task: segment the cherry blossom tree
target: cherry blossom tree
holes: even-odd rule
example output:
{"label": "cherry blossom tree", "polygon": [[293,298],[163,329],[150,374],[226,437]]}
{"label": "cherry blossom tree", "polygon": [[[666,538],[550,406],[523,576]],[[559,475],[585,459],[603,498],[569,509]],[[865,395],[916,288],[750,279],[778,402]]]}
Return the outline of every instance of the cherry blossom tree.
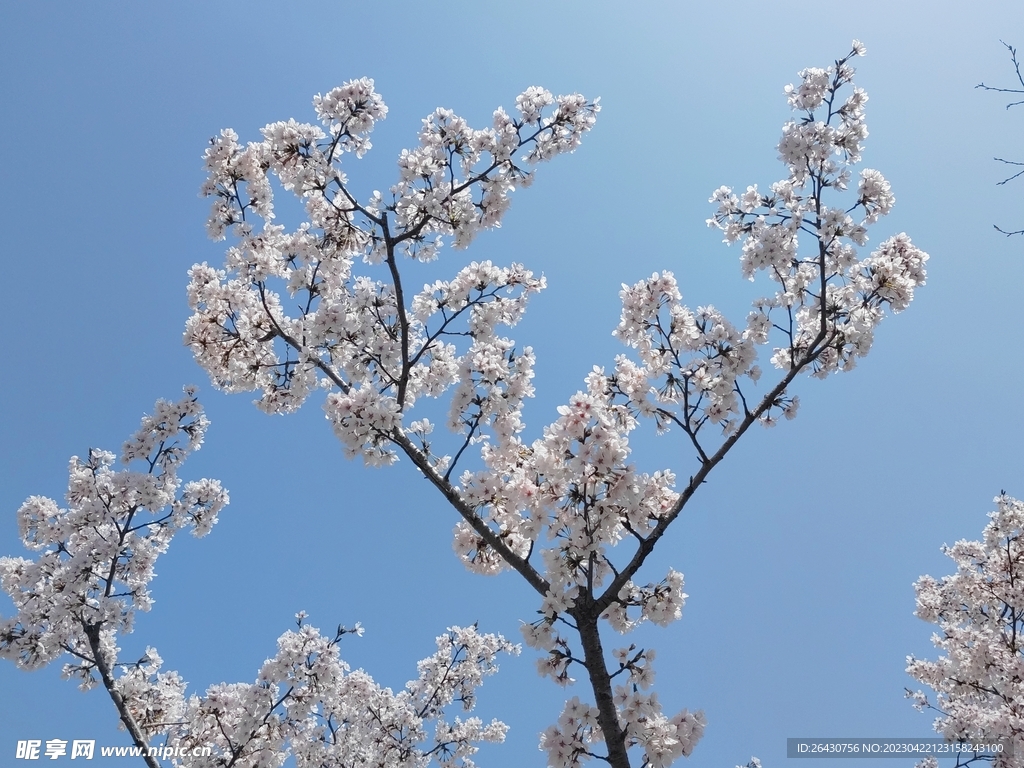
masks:
{"label": "cherry blossom tree", "polygon": [[[436,756],[441,764],[471,766],[477,742],[504,740],[506,725],[496,720],[487,725],[477,718],[445,720],[444,709],[457,700],[467,712],[475,706],[475,691],[483,677],[496,671],[496,655],[518,650],[499,636],[478,633],[475,628],[453,627],[437,639],[437,652],[418,663],[418,675],[398,694],[377,685],[364,671],[352,672],[339,656],[338,643],[345,634],[362,632],[339,627],[333,637],[323,635],[297,615],[297,629],[280,636],[276,654],[262,665],[255,682],[213,685],[201,696],[185,697],[186,684],[176,672],[161,671],[163,660],[152,646],[134,663],[119,660],[118,635],[132,631],[135,613],[152,607],[149,587],[157,557],[167,550],[173,536],[188,526],[197,537],[209,534],[229,496],[216,480],[181,482],[176,472],[190,453],[200,447],[208,423],[191,389],[176,404],[160,400],[122,449],[121,462],[141,464],[145,471],[113,470],[115,454],[91,449],[87,459],[72,458],[66,510],[47,497],[30,497],[17,513],[24,545],[41,553],[38,559],[0,557],[0,585],[14,600],[18,615],[0,621],[0,654],[26,669],[37,669],[66,654],[63,676],[79,680],[83,691],[102,683],[147,766],[158,768],[160,755],[169,756],[180,766],[281,766],[290,754],[302,765],[423,766]],[[174,749],[150,748],[158,736]]]}
{"label": "cherry blossom tree", "polygon": [[[851,368],[868,352],[884,312],[904,310],[924,280],[926,256],[903,233],[883,241],[869,256],[860,254],[870,226],[891,210],[895,198],[881,173],[865,168],[854,185],[852,167],[861,161],[866,93],[853,85],[852,58],[865,52],[856,40],[851,52],[826,69],[807,68],[785,92],[796,117],[785,124],[778,149],[787,176],[763,191],[752,185],[739,195],[723,186],[711,198],[718,208],[708,223],[741,245],[741,273],[751,281],[764,273],[775,286],[738,325],[711,306],[688,308],[670,271],[622,288],[622,319],[614,334],[634,353],[619,355],[611,369],[595,367],[580,390],[532,443],[524,440],[523,404],[532,393],[534,354],[497,330],[515,325],[544,281],[519,263],[504,267],[477,261],[416,291],[403,276],[403,260],[437,260],[446,242],[465,249],[479,230],[498,227],[515,188],[531,183],[535,164],[576,148],[595,120],[598,103],[532,88],[518,97],[514,115],[498,109],[491,128],[475,129],[446,109],[425,118],[418,147],[401,153],[399,182],[359,200],[340,165],[346,153],[361,156],[386,108],[369,80],[353,81],[313,100],[323,127],[291,121],[264,127],[262,140],[243,145],[232,130],[213,140],[206,154],[211,236],[234,236],[223,270],[202,263],[192,268],[186,342],[215,385],[228,392],[258,391],[257,405],[269,414],[295,411],[318,389],[324,390],[324,414],[349,455],[376,467],[406,458],[458,513],[453,546],[468,569],[481,574],[516,570],[541,598],[537,619],[523,625],[524,641],[541,653],[539,672],[566,686],[578,667],[589,682],[593,699],[572,698],[541,740],[551,766],[576,766],[594,756],[626,768],[632,749],[643,766],[663,766],[692,751],[706,725],[701,711],[664,714],[652,686],[654,651],[627,644],[606,652],[603,626],[623,635],[647,620],[663,626],[679,619],[685,598],[682,575],[674,569],[653,582],[640,574],[645,562],[696,491],[751,426],[795,417],[799,401],[789,388],[804,371],[820,379]],[[679,489],[673,469],[642,473],[629,462],[629,438],[641,419],[652,419],[659,432],[679,431],[696,456]],[[274,180],[302,200],[308,220],[290,232],[274,218]],[[770,344],[773,376],[759,387],[758,349]],[[446,437],[434,435],[435,401],[447,393]],[[467,449],[480,446],[475,464]]]}
{"label": "cherry blossom tree", "polygon": [[[148,649],[145,658],[132,665],[118,662],[117,634],[132,631],[136,610],[148,611],[152,602],[148,588],[156,558],[165,551],[173,535],[189,525],[197,537],[208,534],[229,497],[217,481],[203,480],[182,485],[176,471],[191,451],[199,449],[208,423],[191,392],[176,405],[161,401],[124,446],[121,460],[142,462],[147,471],[113,471],[114,454],[91,449],[86,459],[72,457],[67,495],[69,509],[60,509],[52,499],[31,496],[18,511],[19,530],[26,548],[43,552],[37,560],[6,557],[0,559],[0,585],[14,600],[18,615],[0,621],[0,654],[26,669],[40,668],[66,653],[73,660],[63,667],[64,677],[79,679],[84,690],[101,681],[113,700],[122,722],[138,745],[146,742],[145,729],[153,719],[181,709],[181,680],[173,673],[160,673],[161,660],[154,649]],[[138,690],[131,690],[141,673],[151,683]]]}
{"label": "cherry blossom tree", "polygon": [[[453,112],[439,108],[422,122],[418,146],[400,153],[398,182],[360,198],[341,166],[371,150],[370,134],[388,110],[369,79],[355,80],[313,99],[320,125],[286,121],[265,126],[261,140],[243,144],[232,130],[222,131],[205,152],[210,237],[233,239],[223,269],[199,264],[191,269],[186,343],[218,389],[260,393],[256,404],[267,413],[292,413],[321,389],[325,416],[347,454],[375,467],[408,460],[455,511],[454,550],[468,569],[482,575],[515,570],[539,596],[537,617],[521,626],[524,642],[539,652],[538,671],[563,686],[585,675],[590,693],[572,697],[539,741],[551,766],[577,766],[595,757],[617,768],[665,766],[693,751],[706,725],[702,711],[664,712],[653,688],[655,650],[609,639],[649,621],[663,627],[679,619],[686,596],[680,571],[651,577],[644,564],[695,494],[749,428],[796,417],[799,400],[792,387],[803,372],[820,379],[852,368],[869,350],[882,317],[905,310],[925,278],[926,255],[901,233],[863,255],[869,228],[892,209],[895,197],[881,172],[865,168],[853,179],[866,136],[864,91],[854,84],[851,60],[865,51],[858,41],[832,67],[804,69],[785,93],[795,116],[784,124],[778,151],[786,176],[763,190],[718,188],[709,225],[740,246],[741,274],[772,286],[737,324],[710,305],[688,308],[670,271],[621,288],[622,314],[614,334],[627,348],[609,367],[597,367],[531,443],[525,439],[524,403],[533,393],[534,352],[505,336],[546,282],[522,265],[474,261],[416,290],[408,263],[438,261],[447,246],[466,249],[479,231],[499,227],[515,189],[530,186],[537,164],[577,149],[601,107],[578,94],[557,97],[537,86],[518,96],[514,111],[495,110],[491,127],[476,130]],[[213,480],[179,487],[176,468],[201,439],[205,421],[190,392],[177,404],[160,403],[122,453],[125,461],[142,460],[148,473],[113,472],[113,455],[100,452],[74,464],[68,511],[34,497],[20,511],[26,545],[45,550],[38,561],[4,558],[1,584],[15,599],[19,614],[0,625],[0,652],[29,668],[71,654],[66,672],[89,686],[98,674],[137,745],[162,735],[169,744],[211,747],[213,757],[174,757],[179,765],[280,765],[291,753],[302,766],[467,764],[477,742],[501,740],[503,724],[445,719],[444,708],[456,701],[471,709],[474,689],[511,645],[500,637],[452,627],[403,693],[395,694],[345,666],[337,653],[343,627],[331,638],[308,626],[302,613],[253,684],[221,684],[187,700],[179,676],[163,671],[155,649],[134,665],[117,661],[116,636],[131,629],[134,610],[146,610],[153,561],[181,526],[206,534],[228,497]],[[641,473],[630,461],[630,436],[645,419],[660,433],[677,432],[694,456],[688,467]],[[274,197],[284,191],[299,197],[307,219],[290,229],[277,221]],[[763,347],[769,349],[770,375],[757,364]]]}
{"label": "cherry blossom tree", "polygon": [[997,506],[979,541],[962,540],[943,550],[956,563],[956,573],[938,580],[925,575],[916,582],[916,616],[939,627],[931,639],[942,654],[935,662],[908,657],[907,673],[936,692],[937,697],[934,704],[923,691],[907,692],[919,710],[929,709],[938,713],[934,729],[950,742],[1000,743],[1008,748],[1005,754],[970,756],[963,764],[979,759],[989,759],[1000,768],[1018,768],[1024,764],[1024,503],[1003,493],[994,499]]}

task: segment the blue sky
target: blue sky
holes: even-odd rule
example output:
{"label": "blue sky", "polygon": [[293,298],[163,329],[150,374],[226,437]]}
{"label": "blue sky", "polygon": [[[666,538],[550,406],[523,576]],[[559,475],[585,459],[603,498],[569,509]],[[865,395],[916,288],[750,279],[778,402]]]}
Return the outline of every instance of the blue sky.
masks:
{"label": "blue sky", "polygon": [[[447,625],[472,623],[517,640],[519,620],[532,618],[537,599],[515,576],[485,578],[466,573],[451,552],[452,513],[406,463],[379,471],[345,460],[315,403],[289,418],[264,416],[242,396],[217,393],[182,345],[187,270],[196,261],[220,262],[224,246],[205,240],[201,156],[209,137],[228,125],[248,140],[274,119],[313,120],[310,97],[354,77],[371,76],[391,109],[353,178],[359,189],[387,188],[397,176],[394,160],[435,106],[448,106],[480,126],[530,84],[603,98],[599,123],[576,153],[539,169],[535,186],[517,193],[501,230],[482,234],[468,252],[444,252],[436,277],[448,277],[470,259],[523,261],[550,284],[512,335],[537,351],[537,398],[526,408],[527,438],[537,436],[594,364],[612,364],[620,284],[672,269],[690,305],[715,304],[737,319],[764,289],[741,279],[737,257],[705,223],[715,187],[770,183],[784,176],[774,148],[789,112],[781,89],[802,67],[826,66],[858,37],[869,47],[857,79],[870,95],[864,166],[882,170],[898,198],[895,211],[872,230],[872,243],[904,230],[931,256],[928,281],[906,313],[881,324],[873,352],[851,374],[799,383],[799,418],[744,438],[664,541],[651,574],[682,570],[689,596],[682,622],[638,636],[659,651],[657,686],[667,711],[703,708],[710,724],[689,766],[732,766],[758,754],[769,768],[784,762],[787,736],[929,736],[931,719],[903,700],[905,656],[933,656],[929,626],[914,618],[913,580],[951,570],[940,546],[979,535],[999,490],[1024,497],[1021,446],[1023,238],[1005,239],[991,226],[1024,227],[1021,186],[996,187],[1005,174],[992,156],[1024,159],[1019,139],[1024,109],[1006,112],[1002,96],[973,89],[978,82],[1012,85],[1010,61],[999,39],[1024,46],[1024,20],[1016,3],[913,3],[801,4],[563,3],[70,3],[0,1],[0,144],[5,374],[0,384],[0,554],[22,555],[13,513],[28,495],[64,496],[67,460],[94,447],[117,449],[157,397],[176,398],[185,384],[198,383],[213,426],[183,475],[219,477],[233,501],[208,539],[180,538],[158,564],[154,608],[121,643],[126,657],[152,643],[198,692],[220,681],[251,681],[299,609],[324,630],[361,620],[367,635],[344,643],[343,656],[385,684],[400,688]],[[128,743],[103,692],[80,693],[53,668],[30,674],[0,664],[0,755],[12,755],[18,738],[95,738],[99,744]],[[484,685],[478,714],[511,724],[507,744],[482,752],[482,766],[544,765],[536,734],[558,714],[565,693],[535,674],[529,649]],[[692,460],[681,439],[646,432],[631,440],[641,466],[686,471]]]}

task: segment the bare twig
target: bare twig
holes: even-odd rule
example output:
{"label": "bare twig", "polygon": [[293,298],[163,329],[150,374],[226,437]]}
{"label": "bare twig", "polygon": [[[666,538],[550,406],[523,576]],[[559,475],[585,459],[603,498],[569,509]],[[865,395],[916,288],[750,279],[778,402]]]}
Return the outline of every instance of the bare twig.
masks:
{"label": "bare twig", "polygon": [[[1021,64],[1017,57],[1017,52],[1015,47],[1003,41],[1000,41],[1010,53],[1011,59],[1020,88],[999,88],[980,83],[975,87],[983,90],[1024,95],[1024,75],[1021,71]],[[1009,237],[1015,235],[1024,234],[1024,229],[1013,231],[1005,230],[997,225],[993,225],[997,231]],[[1024,175],[1024,169],[998,182],[998,185],[1004,185]],[[1024,166],[1024,162],[1014,161],[996,157],[995,160],[1005,164],[1017,166]],[[1007,103],[1006,107],[1007,111],[1012,107],[1024,104],[1024,99]]]}

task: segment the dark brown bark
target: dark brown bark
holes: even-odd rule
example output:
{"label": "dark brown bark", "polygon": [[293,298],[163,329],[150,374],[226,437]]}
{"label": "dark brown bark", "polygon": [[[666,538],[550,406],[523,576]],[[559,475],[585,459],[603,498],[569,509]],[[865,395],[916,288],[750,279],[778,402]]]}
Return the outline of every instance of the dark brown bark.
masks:
{"label": "dark brown bark", "polygon": [[149,744],[141,729],[128,709],[123,697],[117,690],[112,670],[103,657],[101,650],[100,635],[100,626],[96,624],[84,624],[83,628],[93,654],[94,660],[104,686],[118,711],[121,720],[131,737],[135,745],[141,749],[144,762],[150,768],[161,768],[157,759],[149,755]]}
{"label": "dark brown bark", "polygon": [[607,761],[612,768],[631,768],[625,742],[625,734],[619,723],[618,712],[614,701],[611,682],[611,676],[607,669],[598,626],[598,615],[593,609],[593,601],[587,600],[587,606],[571,609],[570,613],[576,621],[579,635],[584,654],[584,665],[587,670],[598,711],[598,723],[603,733],[608,752]]}

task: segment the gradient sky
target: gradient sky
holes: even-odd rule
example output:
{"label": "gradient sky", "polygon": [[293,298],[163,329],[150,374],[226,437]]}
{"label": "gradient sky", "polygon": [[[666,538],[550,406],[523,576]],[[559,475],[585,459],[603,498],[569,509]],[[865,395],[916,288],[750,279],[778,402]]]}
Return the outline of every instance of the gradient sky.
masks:
{"label": "gradient sky", "polygon": [[[359,189],[387,188],[397,177],[394,160],[435,106],[451,107],[479,127],[529,85],[602,97],[601,119],[577,152],[540,168],[533,188],[518,191],[501,230],[482,234],[468,252],[445,251],[434,274],[447,278],[468,260],[519,261],[547,276],[549,286],[511,335],[537,350],[537,399],[526,408],[527,439],[536,437],[594,364],[609,365],[621,347],[609,334],[618,322],[620,285],[668,268],[692,306],[712,303],[739,320],[763,287],[739,276],[738,252],[705,226],[710,192],[720,186],[767,185],[785,175],[774,148],[789,112],[781,89],[805,66],[828,66],[857,37],[868,46],[856,80],[870,95],[864,166],[883,171],[898,198],[895,211],[872,230],[872,244],[904,230],[931,256],[928,281],[908,311],[881,324],[872,353],[851,373],[797,384],[803,405],[797,420],[747,435],[667,536],[648,574],[658,579],[670,564],[685,574],[689,598],[681,622],[637,633],[636,641],[659,649],[657,689],[667,711],[705,709],[709,728],[687,765],[730,768],[757,754],[768,768],[779,768],[790,736],[927,737],[932,722],[903,699],[905,656],[934,657],[930,626],[913,617],[915,578],[951,572],[940,546],[979,535],[999,490],[1024,497],[1022,433],[1024,238],[1006,239],[992,227],[1024,228],[1023,181],[997,188],[1005,172],[992,156],[1023,159],[1024,106],[1007,112],[1003,96],[973,89],[978,82],[1013,86],[1011,64],[1000,39],[1024,46],[1020,3],[751,3],[470,2],[24,3],[2,0],[0,4],[0,189],[4,373],[0,382],[0,554],[22,555],[14,512],[29,494],[63,498],[68,458],[96,447],[116,450],[157,397],[176,398],[185,384],[198,383],[213,427],[182,475],[218,477],[233,501],[208,539],[179,538],[158,564],[154,608],[121,643],[127,659],[150,643],[198,692],[220,681],[251,681],[299,609],[324,630],[361,620],[367,635],[343,642],[343,657],[391,687],[401,687],[447,625],[472,623],[514,639],[539,602],[515,575],[485,578],[466,573],[450,550],[455,515],[406,463],[379,471],[345,460],[315,402],[293,417],[266,417],[250,405],[251,396],[217,393],[182,345],[187,268],[197,261],[221,262],[223,245],[205,240],[201,156],[209,136],[230,125],[246,140],[271,120],[314,120],[310,97],[354,77],[371,76],[391,109],[353,178]],[[81,693],[53,667],[30,674],[0,663],[0,762],[10,763],[19,738],[93,738],[100,744],[128,744],[104,691]],[[566,694],[534,673],[535,653],[528,649],[483,686],[477,714],[511,724],[507,744],[481,752],[481,766],[544,766],[536,734],[556,718]],[[689,471],[691,457],[679,435],[658,438],[648,429],[631,440],[642,468]]]}

